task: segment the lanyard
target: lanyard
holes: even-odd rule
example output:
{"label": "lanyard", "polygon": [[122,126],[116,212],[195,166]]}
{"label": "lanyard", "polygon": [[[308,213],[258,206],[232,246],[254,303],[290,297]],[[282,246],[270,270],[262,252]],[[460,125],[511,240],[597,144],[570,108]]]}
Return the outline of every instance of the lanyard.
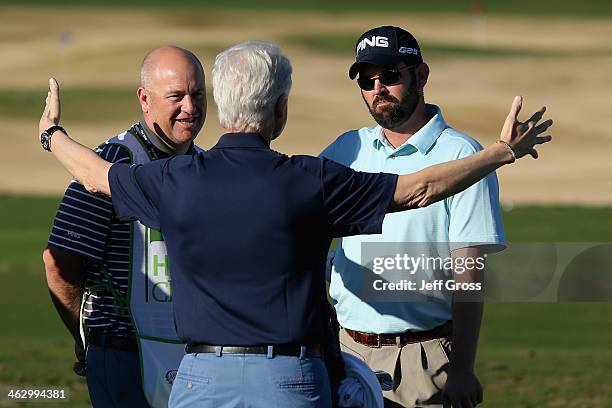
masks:
{"label": "lanyard", "polygon": [[158,160],[159,157],[154,148],[152,143],[146,134],[144,129],[140,123],[135,123],[130,130],[130,131],[142,145],[151,160]]}

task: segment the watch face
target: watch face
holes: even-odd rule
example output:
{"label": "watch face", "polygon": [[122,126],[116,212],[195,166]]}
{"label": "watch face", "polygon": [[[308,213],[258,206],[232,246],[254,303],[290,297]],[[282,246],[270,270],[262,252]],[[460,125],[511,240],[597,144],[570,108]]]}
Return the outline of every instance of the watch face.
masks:
{"label": "watch face", "polygon": [[41,134],[40,139],[41,144],[44,150],[50,151],[50,136],[46,131]]}

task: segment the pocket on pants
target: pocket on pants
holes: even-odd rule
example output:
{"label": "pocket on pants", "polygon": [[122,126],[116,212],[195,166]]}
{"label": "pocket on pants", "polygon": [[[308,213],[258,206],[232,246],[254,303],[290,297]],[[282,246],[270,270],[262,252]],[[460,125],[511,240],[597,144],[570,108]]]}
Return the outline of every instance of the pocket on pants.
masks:
{"label": "pocket on pants", "polygon": [[312,358],[301,360],[297,358],[291,358],[295,360],[289,364],[290,367],[296,365],[295,369],[291,369],[276,378],[276,385],[279,391],[279,406],[304,407],[331,407],[331,394],[328,375],[322,359]]}
{"label": "pocket on pants", "polygon": [[191,355],[187,355],[183,359],[180,366],[172,387],[169,403],[169,407],[178,408],[189,407],[214,408],[218,406],[215,403],[215,393],[213,387],[213,378],[205,373],[201,364],[197,364]]}
{"label": "pocket on pants", "polygon": [[441,339],[436,339],[421,343],[425,351],[426,357],[426,365],[423,369],[423,373],[425,376],[425,380],[428,385],[429,389],[428,393],[432,396],[439,393],[444,388],[447,378],[447,374],[449,366],[449,357],[446,349],[443,345]]}
{"label": "pocket on pants", "polygon": [[196,385],[209,385],[213,382],[211,377],[200,376],[191,374],[177,373],[175,380],[175,384],[177,381],[186,383],[187,388],[192,388]]}
{"label": "pocket on pants", "polygon": [[317,380],[313,377],[305,377],[301,378],[291,378],[283,379],[278,382],[278,388],[282,390],[295,390],[307,392],[316,390],[318,386]]}
{"label": "pocket on pants", "polygon": [[205,361],[198,360],[197,355],[186,355],[180,365],[175,381],[178,379],[189,384],[207,385],[212,384],[212,375],[210,372],[209,364]]}
{"label": "pocket on pants", "polygon": [[318,364],[314,359],[308,359],[300,360],[299,358],[289,357],[283,362],[283,373],[279,375],[276,382],[279,389],[284,390],[315,390],[320,382],[320,378],[317,379]]}

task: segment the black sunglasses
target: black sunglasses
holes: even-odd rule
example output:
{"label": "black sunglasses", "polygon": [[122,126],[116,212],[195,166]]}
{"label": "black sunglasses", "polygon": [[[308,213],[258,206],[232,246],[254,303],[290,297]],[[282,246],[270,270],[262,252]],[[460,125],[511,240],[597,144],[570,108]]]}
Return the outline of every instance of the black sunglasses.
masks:
{"label": "black sunglasses", "polygon": [[383,71],[378,75],[373,77],[362,77],[360,73],[357,79],[358,86],[363,90],[370,91],[374,89],[375,84],[375,80],[378,79],[382,85],[386,86],[390,86],[396,84],[400,80],[402,76],[400,72],[406,69],[412,68],[415,66],[407,66],[409,67],[396,68],[390,69]]}

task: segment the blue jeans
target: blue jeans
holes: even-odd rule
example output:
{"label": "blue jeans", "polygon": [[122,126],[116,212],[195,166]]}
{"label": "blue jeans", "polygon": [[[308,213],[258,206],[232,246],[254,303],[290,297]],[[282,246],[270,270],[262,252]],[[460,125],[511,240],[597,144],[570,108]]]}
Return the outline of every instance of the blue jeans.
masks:
{"label": "blue jeans", "polygon": [[331,394],[327,370],[321,358],[305,358],[286,356],[276,356],[269,358],[265,355],[248,355],[200,353],[184,355],[173,385],[168,406],[172,408],[194,407],[199,408],[221,408],[240,407],[265,408],[269,407],[296,408],[331,408]]}
{"label": "blue jeans", "polygon": [[87,349],[86,362],[86,377],[91,403],[94,408],[122,408],[148,408],[149,406],[142,390],[139,356],[137,352],[129,352],[89,345]]}

